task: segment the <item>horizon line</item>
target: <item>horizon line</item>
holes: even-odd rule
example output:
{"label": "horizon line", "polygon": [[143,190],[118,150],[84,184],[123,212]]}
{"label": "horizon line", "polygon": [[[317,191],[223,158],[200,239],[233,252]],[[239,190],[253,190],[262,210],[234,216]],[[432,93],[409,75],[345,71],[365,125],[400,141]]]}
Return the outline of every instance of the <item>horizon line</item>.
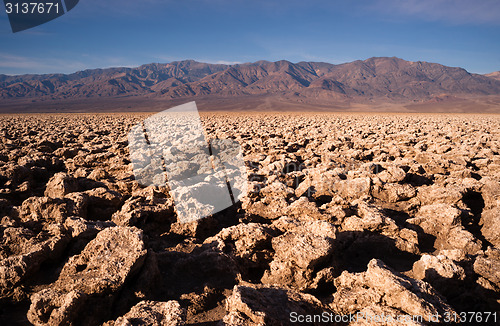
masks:
{"label": "horizon line", "polygon": [[412,63],[418,62],[423,63],[438,64],[447,67],[459,68],[463,69],[469,73],[481,75],[484,75],[500,71],[500,69],[493,71],[484,73],[472,72],[460,66],[449,66],[436,62],[432,62],[420,60],[415,61],[409,60],[394,56],[375,56],[364,59],[360,59],[338,63],[334,63],[323,61],[306,61],[304,60],[295,62],[284,59],[273,61],[263,59],[251,62],[231,63],[222,63],[225,62],[230,62],[225,60],[211,61],[199,61],[196,59],[190,59],[176,60],[164,62],[153,62],[136,65],[127,65],[103,67],[91,67],[80,70],[78,70],[68,73],[51,72],[45,73],[35,73],[13,74],[0,73],[0,76],[7,76],[11,77],[20,76],[32,76],[55,75],[70,75],[91,70],[97,70],[118,69],[122,68],[135,69],[139,68],[143,66],[152,65],[156,64],[161,65],[190,61],[204,64],[221,65],[229,67],[233,66],[237,66],[262,62],[277,63],[283,61],[293,64],[306,63],[323,63],[337,66],[358,61],[366,61],[372,59],[378,59],[385,58],[389,59],[393,58]]}

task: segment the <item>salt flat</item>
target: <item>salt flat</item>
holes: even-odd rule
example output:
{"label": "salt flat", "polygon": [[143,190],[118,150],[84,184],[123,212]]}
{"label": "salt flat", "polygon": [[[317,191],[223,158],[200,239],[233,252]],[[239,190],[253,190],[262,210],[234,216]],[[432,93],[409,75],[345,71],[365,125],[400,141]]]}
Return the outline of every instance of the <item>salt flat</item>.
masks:
{"label": "salt flat", "polygon": [[405,114],[369,113],[202,113],[207,139],[235,139],[242,147],[248,175],[248,192],[236,206],[192,223],[180,223],[167,186],[140,186],[135,179],[129,156],[127,135],[131,127],[151,114],[140,113],[0,115],[0,292],[2,321],[41,325],[120,325],[132,320],[141,320],[146,324],[177,325],[221,321],[223,325],[289,324],[291,311],[303,315],[326,312],[338,316],[354,313],[423,316],[439,314],[442,321],[455,312],[494,312],[500,308],[500,115]]}

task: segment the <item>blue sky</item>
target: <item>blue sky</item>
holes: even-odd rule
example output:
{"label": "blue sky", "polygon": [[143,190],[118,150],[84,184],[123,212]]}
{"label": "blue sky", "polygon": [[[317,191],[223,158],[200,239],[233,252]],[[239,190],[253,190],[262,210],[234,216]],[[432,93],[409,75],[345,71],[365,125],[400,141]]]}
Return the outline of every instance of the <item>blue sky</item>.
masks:
{"label": "blue sky", "polygon": [[12,34],[5,11],[0,13],[0,73],[7,74],[72,72],[89,68],[100,68],[118,66],[134,66],[154,62],[166,62],[187,59],[216,63],[237,63],[261,60],[318,61],[340,63],[377,56],[396,56],[407,60],[436,62],[450,66],[460,66],[471,72],[484,73],[500,70],[500,0],[378,0],[310,1],[236,0],[81,0],[74,9],[60,18],[29,30]]}

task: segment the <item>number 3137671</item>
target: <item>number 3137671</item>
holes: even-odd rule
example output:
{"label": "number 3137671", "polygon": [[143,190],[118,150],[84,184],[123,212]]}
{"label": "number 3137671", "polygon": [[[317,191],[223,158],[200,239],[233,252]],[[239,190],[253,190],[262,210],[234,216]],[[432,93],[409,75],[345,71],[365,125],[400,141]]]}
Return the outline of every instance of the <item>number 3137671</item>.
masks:
{"label": "number 3137671", "polygon": [[27,2],[25,3],[6,3],[5,5],[7,15],[12,13],[17,14],[40,14],[59,13],[59,3],[43,2],[33,2],[29,3]]}

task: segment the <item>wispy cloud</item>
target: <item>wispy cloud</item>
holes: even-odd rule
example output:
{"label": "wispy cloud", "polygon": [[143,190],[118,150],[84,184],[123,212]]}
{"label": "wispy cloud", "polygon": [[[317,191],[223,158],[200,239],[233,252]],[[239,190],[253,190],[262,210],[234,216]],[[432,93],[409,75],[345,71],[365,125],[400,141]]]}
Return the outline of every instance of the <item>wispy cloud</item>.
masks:
{"label": "wispy cloud", "polygon": [[325,62],[335,64],[339,64],[348,62],[356,60],[361,58],[346,57],[338,58],[339,57],[322,56],[318,56],[313,54],[307,53],[301,53],[296,56],[299,60],[318,62]]}
{"label": "wispy cloud", "polygon": [[199,57],[192,57],[194,58],[188,57],[173,56],[159,55],[154,55],[156,56],[152,56],[152,61],[156,61],[165,63],[167,62],[180,61],[190,59],[196,61],[205,63],[220,64],[229,65],[240,64],[244,62],[245,61],[231,60],[218,59]]}
{"label": "wispy cloud", "polygon": [[412,16],[420,19],[432,21],[442,21],[455,24],[489,24],[500,25],[500,1],[496,0],[477,0],[473,1],[465,0],[407,0],[403,1],[399,0],[377,0],[367,5],[367,9],[390,15],[407,16]]}
{"label": "wispy cloud", "polygon": [[169,6],[174,1],[170,0],[143,0],[139,1],[133,0],[108,0],[104,1],[100,0],[86,0],[79,3],[78,11],[73,14],[84,15],[99,13],[105,13],[106,15],[117,16],[137,17],[146,16],[151,13],[151,8],[155,8],[158,13]]}
{"label": "wispy cloud", "polygon": [[[0,74],[16,75],[21,74],[69,73],[72,73],[81,70],[97,68],[120,67],[137,67],[143,64],[155,61],[160,62],[169,62],[189,59],[184,57],[155,56],[153,60],[141,62],[132,61],[128,58],[112,56],[98,56],[87,53],[80,54],[79,57],[68,60],[55,58],[44,58],[18,55],[4,52],[0,52]],[[224,60],[218,60],[203,58],[190,58],[196,61],[210,63],[231,65],[243,63],[242,61]]]}
{"label": "wispy cloud", "polygon": [[68,61],[57,59],[44,59],[22,56],[5,53],[0,53],[0,69],[8,74],[35,73],[60,72],[66,72],[80,70],[86,66],[82,62],[74,61]]}
{"label": "wispy cloud", "polygon": [[219,60],[214,62],[208,62],[211,63],[219,64],[230,65],[240,64],[243,62],[237,61],[229,61],[223,60]]}
{"label": "wispy cloud", "polygon": [[12,75],[16,74],[29,74],[36,73],[40,74],[49,73],[70,73],[91,68],[122,67],[135,67],[139,65],[132,63],[124,58],[112,57],[97,57],[83,53],[79,59],[72,59],[68,60],[55,58],[44,58],[23,56],[0,52],[0,73]]}

